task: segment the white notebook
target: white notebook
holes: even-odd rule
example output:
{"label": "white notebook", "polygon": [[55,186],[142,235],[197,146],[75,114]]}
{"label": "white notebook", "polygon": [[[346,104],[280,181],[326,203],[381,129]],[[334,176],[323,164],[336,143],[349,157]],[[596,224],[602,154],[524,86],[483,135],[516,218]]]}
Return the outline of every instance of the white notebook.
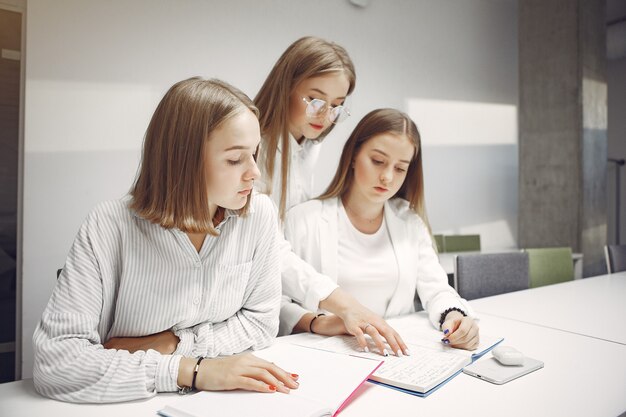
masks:
{"label": "white notebook", "polygon": [[260,393],[243,391],[201,392],[178,399],[159,411],[162,416],[171,417],[207,417],[211,416],[230,417],[252,416],[259,417],[286,417],[301,416],[305,417],[334,416],[342,409],[356,390],[382,363],[381,358],[372,359],[314,349],[285,343],[278,343],[267,349],[255,352],[255,355],[272,362],[289,372],[298,374],[300,387],[289,394],[275,393]]}
{"label": "white notebook", "polygon": [[[399,357],[392,355],[385,358],[385,363],[370,377],[371,381],[382,383],[388,386],[419,396],[426,396],[456,375],[466,366],[501,342],[503,338],[493,338],[480,333],[481,343],[475,351],[470,351],[452,348],[441,343],[442,333],[434,328],[425,315],[419,313],[403,317],[388,320],[389,324],[399,332],[411,352],[411,356]],[[313,347],[339,353],[351,353],[359,356],[371,358],[381,357],[378,353],[361,353],[355,338],[350,336],[333,336],[307,345]],[[369,349],[375,349],[372,341]]]}

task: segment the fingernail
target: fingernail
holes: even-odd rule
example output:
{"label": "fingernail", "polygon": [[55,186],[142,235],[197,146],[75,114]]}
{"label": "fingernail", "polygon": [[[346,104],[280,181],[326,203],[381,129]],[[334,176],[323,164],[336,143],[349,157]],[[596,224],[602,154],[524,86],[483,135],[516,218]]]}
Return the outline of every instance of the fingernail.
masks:
{"label": "fingernail", "polygon": [[411,356],[411,353],[409,349],[407,349],[409,348],[405,349],[405,353],[407,356]]}
{"label": "fingernail", "polygon": [[401,350],[399,348],[396,354],[398,357],[402,357],[403,355]]}
{"label": "fingernail", "polygon": [[369,353],[369,349],[367,346],[363,348],[363,350],[365,353]]}
{"label": "fingernail", "polygon": [[291,373],[293,374],[290,374],[293,379],[298,379],[299,377],[299,375],[297,374]]}
{"label": "fingernail", "polygon": [[383,349],[383,352],[382,352],[385,357],[389,356],[389,354],[387,350],[385,349]]}
{"label": "fingernail", "polygon": [[269,385],[268,384],[268,389],[271,391],[276,391],[277,388],[275,387],[277,386]]}
{"label": "fingernail", "polygon": [[445,334],[443,335],[447,335],[449,333],[449,329],[445,329],[443,333]]}
{"label": "fingernail", "polygon": [[447,345],[451,342],[447,339],[442,339],[442,342]]}

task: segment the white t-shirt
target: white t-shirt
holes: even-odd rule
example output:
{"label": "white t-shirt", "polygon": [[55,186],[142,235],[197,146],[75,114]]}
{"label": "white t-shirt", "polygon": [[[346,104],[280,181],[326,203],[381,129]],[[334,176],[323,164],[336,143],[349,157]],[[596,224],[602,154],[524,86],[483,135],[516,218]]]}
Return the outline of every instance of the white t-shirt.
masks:
{"label": "white t-shirt", "polygon": [[398,265],[389,235],[384,217],[380,228],[373,234],[365,234],[356,229],[348,217],[342,204],[340,202],[338,218],[338,254],[337,273],[339,286],[356,298],[359,302],[380,316],[384,316],[389,302],[395,291],[399,277]]}

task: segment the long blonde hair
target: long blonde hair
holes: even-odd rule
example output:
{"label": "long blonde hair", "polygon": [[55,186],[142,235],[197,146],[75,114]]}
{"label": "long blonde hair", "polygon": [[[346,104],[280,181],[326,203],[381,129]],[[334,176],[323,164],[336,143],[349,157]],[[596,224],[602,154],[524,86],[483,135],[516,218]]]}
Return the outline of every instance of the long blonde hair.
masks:
{"label": "long blonde hair", "polygon": [[[176,228],[189,233],[206,233],[217,235],[210,213],[206,182],[204,150],[210,134],[227,120],[244,111],[251,110],[258,118],[258,111],[248,97],[238,89],[222,81],[214,79],[206,80],[197,77],[177,82],[169,89],[156,108],[145,135],[143,147],[142,160],[135,182],[130,191],[132,198],[130,206],[140,216],[167,229]],[[245,214],[250,203],[250,196],[240,213]]]}
{"label": "long blonde hair", "polygon": [[[275,156],[278,148],[281,147],[281,196],[279,206],[279,215],[283,220],[286,209],[286,196],[290,165],[289,153],[290,149],[289,132],[289,110],[290,96],[299,83],[309,78],[335,71],[343,71],[349,80],[349,89],[347,95],[351,94],[355,87],[356,75],[353,63],[345,49],[337,44],[315,37],[303,37],[291,44],[277,61],[254,100],[256,105],[260,112],[260,124],[262,139],[262,143],[260,147],[260,156],[266,176],[263,180],[268,184],[268,195],[273,192],[272,188],[275,164]],[[332,129],[334,125],[320,135],[320,139],[327,135]]]}
{"label": "long blonde hair", "polygon": [[357,125],[344,145],[337,170],[331,182],[324,193],[317,198],[326,199],[337,197],[342,198],[348,191],[354,182],[354,175],[352,167],[352,162],[363,145],[373,137],[385,133],[389,133],[406,136],[415,146],[415,152],[407,170],[407,175],[401,187],[393,197],[399,197],[408,201],[411,209],[421,217],[430,232],[430,226],[426,215],[424,191],[422,159],[421,138],[417,127],[407,114],[395,109],[385,108],[373,110],[363,117]]}

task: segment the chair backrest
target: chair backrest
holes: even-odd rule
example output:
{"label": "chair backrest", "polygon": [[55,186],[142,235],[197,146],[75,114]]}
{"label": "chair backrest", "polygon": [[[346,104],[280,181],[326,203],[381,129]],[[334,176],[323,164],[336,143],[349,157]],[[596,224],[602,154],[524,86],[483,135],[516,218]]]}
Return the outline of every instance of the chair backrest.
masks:
{"label": "chair backrest", "polygon": [[605,248],[605,255],[607,266],[608,273],[613,273],[617,272],[626,271],[626,245],[606,245]]}
{"label": "chair backrest", "polygon": [[445,249],[445,252],[455,252],[476,251],[480,251],[481,249],[480,235],[445,235],[443,239],[443,245]]}
{"label": "chair backrest", "polygon": [[529,288],[529,265],[528,254],[523,252],[508,252],[506,253],[480,254],[471,254],[457,255],[455,265],[455,278],[457,291],[463,298],[470,300]]}
{"label": "chair backrest", "polygon": [[445,251],[444,240],[444,236],[441,234],[434,234],[433,237],[435,241],[437,249],[439,253],[444,253]]}
{"label": "chair backrest", "polygon": [[548,285],[569,281],[574,279],[574,271],[571,248],[567,247],[560,247],[558,248],[539,248],[525,249],[529,256],[529,262],[530,284],[531,288]]}

